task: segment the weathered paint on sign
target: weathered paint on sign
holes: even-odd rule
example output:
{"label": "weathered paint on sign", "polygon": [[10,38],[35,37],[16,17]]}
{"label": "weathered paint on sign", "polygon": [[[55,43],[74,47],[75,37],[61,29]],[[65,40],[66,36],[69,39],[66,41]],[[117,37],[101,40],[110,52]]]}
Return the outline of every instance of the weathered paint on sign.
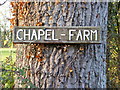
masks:
{"label": "weathered paint on sign", "polygon": [[88,26],[80,27],[76,26],[75,28],[75,26],[71,27],[49,27],[41,26],[43,27],[33,26],[19,26],[14,28],[14,41],[12,42],[17,43],[79,43],[77,44],[82,43],[101,43],[101,34],[100,27],[86,27]]}

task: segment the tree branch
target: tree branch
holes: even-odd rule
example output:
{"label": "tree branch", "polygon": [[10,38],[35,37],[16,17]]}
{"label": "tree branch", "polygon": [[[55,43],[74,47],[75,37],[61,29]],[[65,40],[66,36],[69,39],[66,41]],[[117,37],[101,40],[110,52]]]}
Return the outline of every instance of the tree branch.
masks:
{"label": "tree branch", "polygon": [[0,5],[0,6],[4,5],[7,1],[7,0],[1,4]]}

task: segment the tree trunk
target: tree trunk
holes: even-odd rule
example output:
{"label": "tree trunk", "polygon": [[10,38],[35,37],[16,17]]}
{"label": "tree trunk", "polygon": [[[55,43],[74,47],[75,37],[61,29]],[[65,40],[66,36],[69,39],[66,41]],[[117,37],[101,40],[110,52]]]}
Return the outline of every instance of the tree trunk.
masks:
{"label": "tree trunk", "polygon": [[[26,77],[23,77],[30,79],[30,80],[36,87],[43,88],[105,88],[106,86],[106,43],[107,25],[108,3],[104,2],[51,2],[43,2],[35,3],[30,2],[32,3],[25,4],[23,8],[29,13],[25,15],[23,20],[18,19],[19,26],[33,26],[40,25],[38,26],[44,25],[40,23],[42,22],[46,26],[97,26],[101,26],[101,30],[102,43],[100,44],[77,44],[79,45],[73,44],[70,45],[66,44],[32,44],[26,45],[24,44],[18,45],[17,52],[17,58],[16,65],[20,68],[26,68],[27,66],[26,73]],[[20,80],[16,80],[15,85],[15,87],[21,87],[20,83],[22,82]],[[20,14],[20,10],[18,10],[18,14]]]}
{"label": "tree trunk", "polygon": [[120,1],[118,4],[118,16],[119,14],[117,23],[118,31],[118,69],[117,67],[118,74],[118,78],[120,84],[120,74],[119,76],[120,72],[120,11],[119,13],[120,9]]}

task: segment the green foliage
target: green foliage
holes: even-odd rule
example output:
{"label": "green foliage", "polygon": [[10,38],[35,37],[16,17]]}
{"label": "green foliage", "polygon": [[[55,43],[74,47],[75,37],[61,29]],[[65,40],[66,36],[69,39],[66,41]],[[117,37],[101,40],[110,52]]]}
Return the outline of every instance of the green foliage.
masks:
{"label": "green foliage", "polygon": [[27,78],[26,75],[27,74],[26,71],[30,68],[27,67],[23,67],[25,68],[17,68],[18,74],[17,73],[17,78],[20,82],[21,80],[21,83],[18,83],[22,85],[22,88],[38,88],[30,81],[31,80]]}
{"label": "green foliage", "polygon": [[1,48],[5,47],[9,47],[13,46],[12,37],[12,32],[11,32],[8,30],[1,31],[0,29],[0,47],[3,47]]}
{"label": "green foliage", "polygon": [[[2,83],[2,87],[5,88],[13,88],[14,87],[14,83],[16,82],[14,82],[17,75],[17,79],[18,79],[23,82],[19,83],[24,87],[22,88],[35,88],[37,87],[33,84],[32,84],[30,80],[26,78],[26,70],[30,67],[18,68],[15,66],[15,60],[13,59],[16,59],[11,56],[13,56],[12,53],[13,55],[12,51],[15,52],[14,49],[11,49],[12,50],[11,53],[8,54],[8,50],[10,50],[6,48],[1,48],[3,49],[0,49],[1,52],[2,50],[3,54],[5,54],[6,59],[2,60],[1,59],[2,67],[1,68],[2,74],[0,78],[0,82]],[[7,56],[6,58],[6,54],[7,52]]]}
{"label": "green foliage", "polygon": [[15,73],[12,71],[15,71],[15,66],[13,60],[12,62],[12,57],[10,56],[5,58],[7,59],[3,61],[2,64],[2,71],[1,82],[3,86],[3,88],[13,88],[14,84],[14,77]]}
{"label": "green foliage", "polygon": [[108,88],[120,88],[119,84],[120,86],[120,21],[119,23],[120,17],[120,2],[111,2],[110,4],[109,2],[109,6],[108,21],[108,42],[107,46],[108,44],[107,51],[107,68],[108,66],[107,71],[107,84]]}
{"label": "green foliage", "polygon": [[7,58],[5,57],[12,56],[12,60],[15,61],[16,59],[16,48],[0,48],[0,61],[3,61]]}

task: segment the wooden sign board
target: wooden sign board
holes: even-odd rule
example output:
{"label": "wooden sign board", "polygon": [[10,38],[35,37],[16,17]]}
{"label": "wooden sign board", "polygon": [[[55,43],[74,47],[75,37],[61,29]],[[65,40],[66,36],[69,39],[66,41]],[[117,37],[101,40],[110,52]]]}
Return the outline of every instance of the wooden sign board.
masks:
{"label": "wooden sign board", "polygon": [[16,43],[20,43],[18,44],[23,43],[73,43],[71,44],[76,43],[77,44],[84,43],[101,43],[101,34],[100,34],[101,32],[100,27],[91,27],[83,26],[85,27],[76,26],[68,27],[70,26],[66,27],[51,27],[39,26],[41,27],[35,26],[19,26],[14,28],[14,41],[12,42]]}

